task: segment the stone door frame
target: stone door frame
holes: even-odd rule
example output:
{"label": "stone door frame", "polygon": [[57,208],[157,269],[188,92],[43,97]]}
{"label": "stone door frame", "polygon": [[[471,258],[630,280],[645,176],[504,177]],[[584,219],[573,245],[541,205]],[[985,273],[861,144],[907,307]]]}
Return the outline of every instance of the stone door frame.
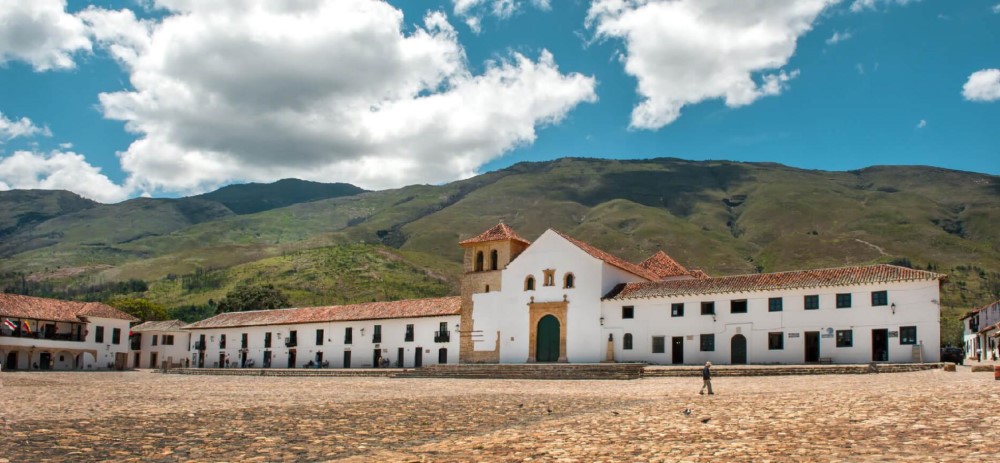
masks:
{"label": "stone door frame", "polygon": [[537,348],[538,324],[542,318],[548,315],[554,316],[559,321],[559,345],[560,351],[557,363],[568,363],[566,348],[568,301],[566,300],[555,302],[544,302],[538,303],[534,302],[532,297],[532,302],[528,303],[529,311],[529,355],[527,360],[528,364],[537,362]]}

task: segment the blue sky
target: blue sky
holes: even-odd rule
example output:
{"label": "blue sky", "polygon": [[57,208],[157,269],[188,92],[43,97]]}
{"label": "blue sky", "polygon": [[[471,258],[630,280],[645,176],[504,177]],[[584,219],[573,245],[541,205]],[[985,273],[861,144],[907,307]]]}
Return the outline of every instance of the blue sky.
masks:
{"label": "blue sky", "polygon": [[68,2],[0,3],[0,188],[62,188],[108,203],[140,195],[173,196],[197,193],[229,183],[295,177],[328,182],[343,181],[374,189],[450,181],[517,163],[578,156],[626,159],[652,157],[775,162],[808,169],[845,170],[885,164],[921,164],[1000,175],[1000,1],[790,0],[730,3],[639,0],[568,0],[306,1],[284,8],[262,0],[195,2],[187,0]]}

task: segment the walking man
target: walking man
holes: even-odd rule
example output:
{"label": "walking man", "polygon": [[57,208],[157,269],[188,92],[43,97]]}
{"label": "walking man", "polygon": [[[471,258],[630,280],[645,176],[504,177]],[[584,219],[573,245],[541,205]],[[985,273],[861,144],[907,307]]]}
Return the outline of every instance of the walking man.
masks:
{"label": "walking man", "polygon": [[712,366],[711,362],[706,362],[704,367],[702,371],[703,381],[703,386],[700,391],[700,394],[705,394],[706,387],[709,395],[715,395],[712,389],[711,380],[710,367]]}

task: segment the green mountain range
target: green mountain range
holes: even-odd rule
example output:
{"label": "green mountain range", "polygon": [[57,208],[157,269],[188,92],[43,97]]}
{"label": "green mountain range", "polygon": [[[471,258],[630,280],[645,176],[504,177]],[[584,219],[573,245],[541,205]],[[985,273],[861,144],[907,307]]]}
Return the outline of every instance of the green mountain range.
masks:
{"label": "green mountain range", "polygon": [[555,161],[517,164],[509,168],[442,185],[417,185],[385,191],[366,191],[350,185],[284,180],[271,184],[232,185],[205,195],[176,199],[139,198],[112,205],[98,204],[64,191],[0,191],[0,285],[8,291],[76,298],[100,298],[120,293],[148,298],[171,307],[198,306],[218,299],[239,283],[269,282],[287,291],[296,306],[442,295],[456,292],[462,254],[457,242],[504,221],[530,240],[552,227],[627,259],[637,262],[662,249],[684,265],[718,275],[889,262],[948,273],[942,292],[943,328],[946,342],[957,342],[957,315],[1000,297],[1000,177],[920,166],[882,166],[847,172],[810,171],[770,163],[698,162],[666,158],[628,161],[568,158]]}

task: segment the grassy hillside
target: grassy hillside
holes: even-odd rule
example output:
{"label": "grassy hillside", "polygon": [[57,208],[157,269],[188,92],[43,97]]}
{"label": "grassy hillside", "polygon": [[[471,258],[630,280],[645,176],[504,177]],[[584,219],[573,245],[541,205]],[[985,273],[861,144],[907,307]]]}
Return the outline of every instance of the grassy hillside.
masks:
{"label": "grassy hillside", "polygon": [[[313,249],[366,249],[397,250],[416,266],[437,269],[458,265],[462,254],[457,242],[504,220],[529,240],[553,227],[635,262],[661,249],[688,267],[701,268],[713,275],[837,266],[881,262],[897,262],[950,274],[942,295],[945,331],[954,339],[955,314],[1000,297],[1000,209],[1000,180],[994,176],[925,167],[875,167],[849,172],[810,171],[768,163],[698,162],[670,159],[624,161],[568,158],[550,162],[518,164],[503,170],[444,185],[421,185],[304,202],[249,214],[236,215],[218,199],[134,200],[105,211],[105,205],[60,215],[0,239],[0,244],[19,250],[0,263],[0,272],[22,272],[37,280],[68,278],[67,282],[109,282],[136,279],[151,282],[151,294],[169,305],[198,304],[219,296],[221,288],[196,294],[165,290],[168,278],[204,272],[224,274],[225,286],[250,277],[258,269],[270,268],[294,255],[293,261],[314,262]],[[317,273],[311,286],[289,276],[281,282],[302,301],[315,301],[344,290],[358,298],[393,296],[386,288],[380,296],[361,278],[336,286],[333,274]],[[172,202],[203,201],[195,214]],[[243,190],[259,202],[265,187],[253,186]],[[239,202],[239,189],[227,190],[229,205]],[[453,285],[458,271],[440,271]],[[334,273],[345,263],[330,259]],[[22,245],[47,239],[43,246]]]}

